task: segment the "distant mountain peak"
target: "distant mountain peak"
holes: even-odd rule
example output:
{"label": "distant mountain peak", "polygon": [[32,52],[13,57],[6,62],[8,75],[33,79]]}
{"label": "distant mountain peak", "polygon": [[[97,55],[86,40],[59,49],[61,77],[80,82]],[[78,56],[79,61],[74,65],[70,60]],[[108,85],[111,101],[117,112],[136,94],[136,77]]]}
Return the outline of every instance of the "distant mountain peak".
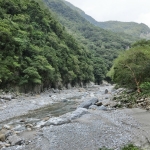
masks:
{"label": "distant mountain peak", "polygon": [[68,6],[72,9],[75,10],[83,17],[88,21],[94,25],[104,29],[107,30],[109,30],[113,32],[119,33],[123,33],[134,36],[135,37],[139,38],[143,38],[150,39],[150,29],[147,25],[143,23],[129,22],[115,21],[112,20],[103,22],[99,22],[95,20],[95,19],[88,15],[83,11],[79,8],[70,3],[70,2],[63,0],[67,6]]}

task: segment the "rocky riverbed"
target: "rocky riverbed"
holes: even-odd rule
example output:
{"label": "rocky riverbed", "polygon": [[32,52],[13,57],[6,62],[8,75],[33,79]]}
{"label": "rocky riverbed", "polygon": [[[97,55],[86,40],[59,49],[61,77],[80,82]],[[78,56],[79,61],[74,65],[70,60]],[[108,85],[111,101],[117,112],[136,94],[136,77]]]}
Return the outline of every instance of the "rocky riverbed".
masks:
{"label": "rocky riverbed", "polygon": [[[4,93],[1,95],[0,106],[0,149],[5,150],[58,150],[97,150],[103,147],[111,148],[116,150],[120,150],[126,144],[132,143],[140,147],[146,148],[149,150],[150,142],[150,138],[149,134],[150,128],[148,122],[150,122],[150,115],[149,111],[138,109],[128,109],[124,108],[120,109],[117,108],[119,102],[112,101],[114,95],[118,93],[119,90],[115,90],[112,85],[94,85],[87,88],[75,88],[68,90],[50,90],[35,96],[21,94],[23,95],[14,96]],[[146,116],[142,122],[137,113],[139,113],[141,117]]]}

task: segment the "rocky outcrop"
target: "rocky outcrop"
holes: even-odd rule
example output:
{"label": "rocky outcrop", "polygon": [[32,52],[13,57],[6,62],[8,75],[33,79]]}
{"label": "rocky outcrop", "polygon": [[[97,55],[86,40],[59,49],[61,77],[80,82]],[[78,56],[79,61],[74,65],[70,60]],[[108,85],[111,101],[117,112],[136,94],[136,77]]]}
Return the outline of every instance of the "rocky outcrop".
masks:
{"label": "rocky outcrop", "polygon": [[98,99],[96,98],[92,98],[92,99],[85,101],[78,106],[78,108],[87,108],[87,109],[92,105],[93,105],[98,102]]}
{"label": "rocky outcrop", "polygon": [[82,116],[83,115],[88,113],[88,110],[84,108],[78,108],[73,112],[71,113],[69,117],[70,119],[71,120],[76,119]]}
{"label": "rocky outcrop", "polygon": [[57,125],[61,125],[64,124],[69,123],[72,121],[68,118],[62,117],[56,117],[49,119],[43,126]]}
{"label": "rocky outcrop", "polygon": [[0,98],[6,100],[10,100],[8,101],[12,100],[13,96],[11,95],[0,95]]}
{"label": "rocky outcrop", "polygon": [[73,120],[78,118],[87,113],[88,113],[88,110],[84,108],[77,108],[76,110],[71,113],[68,113],[60,117],[57,117],[51,118],[42,125],[41,126],[41,127],[53,125],[60,125],[64,124],[69,123]]}

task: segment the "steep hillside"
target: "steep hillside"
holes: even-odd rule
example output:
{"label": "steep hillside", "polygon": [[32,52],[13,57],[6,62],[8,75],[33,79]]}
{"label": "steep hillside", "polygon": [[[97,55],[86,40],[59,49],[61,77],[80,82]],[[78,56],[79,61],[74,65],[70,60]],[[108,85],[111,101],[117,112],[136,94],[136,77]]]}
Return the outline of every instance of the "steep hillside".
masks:
{"label": "steep hillside", "polygon": [[127,48],[130,44],[129,42],[119,37],[113,33],[100,28],[93,25],[88,21],[80,15],[78,11],[72,9],[63,2],[64,1],[58,0],[43,0],[50,9],[55,13],[57,17],[60,21],[63,26],[78,39],[78,41],[82,42],[83,45],[87,46],[87,47],[95,56],[99,57],[99,56],[104,58],[106,64],[108,69],[110,67],[113,60],[115,58],[118,56],[118,52]]}
{"label": "steep hillside", "polygon": [[74,84],[83,82],[85,83],[89,81],[93,80],[93,69],[90,52],[89,54],[85,47],[77,42],[71,35],[67,33],[65,29],[59,22],[54,19],[48,9],[42,9],[38,3],[32,0],[15,0],[0,0],[0,69],[0,87],[13,86],[17,86],[21,87],[26,91],[33,88],[38,85],[43,87],[56,86],[61,82],[63,85],[67,85],[69,83]]}
{"label": "steep hillside", "polygon": [[76,11],[83,17],[88,21],[93,24],[97,26],[98,23],[95,19],[88,15],[83,11],[77,7],[76,7],[72,4],[69,2],[65,0],[63,0],[64,3],[72,9]]}
{"label": "steep hillside", "polygon": [[[113,21],[99,22],[94,19],[90,16],[86,14],[85,13],[85,12],[80,9],[76,7],[70,3],[64,0],[65,4],[71,8],[71,9],[75,10],[83,17],[91,23],[101,28],[109,30],[120,34],[118,34],[119,37],[119,35],[125,39],[130,39],[132,41],[140,39],[138,38],[143,38],[150,39],[150,29],[147,25],[140,23],[142,24],[140,24],[133,22],[127,22]],[[132,35],[132,39],[131,37]]]}

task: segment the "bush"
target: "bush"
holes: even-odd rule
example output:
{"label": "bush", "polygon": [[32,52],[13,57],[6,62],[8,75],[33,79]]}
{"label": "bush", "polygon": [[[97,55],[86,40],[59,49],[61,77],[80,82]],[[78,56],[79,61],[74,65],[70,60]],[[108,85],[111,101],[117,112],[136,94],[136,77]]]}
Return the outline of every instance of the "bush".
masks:
{"label": "bush", "polygon": [[140,150],[140,149],[132,144],[130,144],[122,148],[122,150]]}

